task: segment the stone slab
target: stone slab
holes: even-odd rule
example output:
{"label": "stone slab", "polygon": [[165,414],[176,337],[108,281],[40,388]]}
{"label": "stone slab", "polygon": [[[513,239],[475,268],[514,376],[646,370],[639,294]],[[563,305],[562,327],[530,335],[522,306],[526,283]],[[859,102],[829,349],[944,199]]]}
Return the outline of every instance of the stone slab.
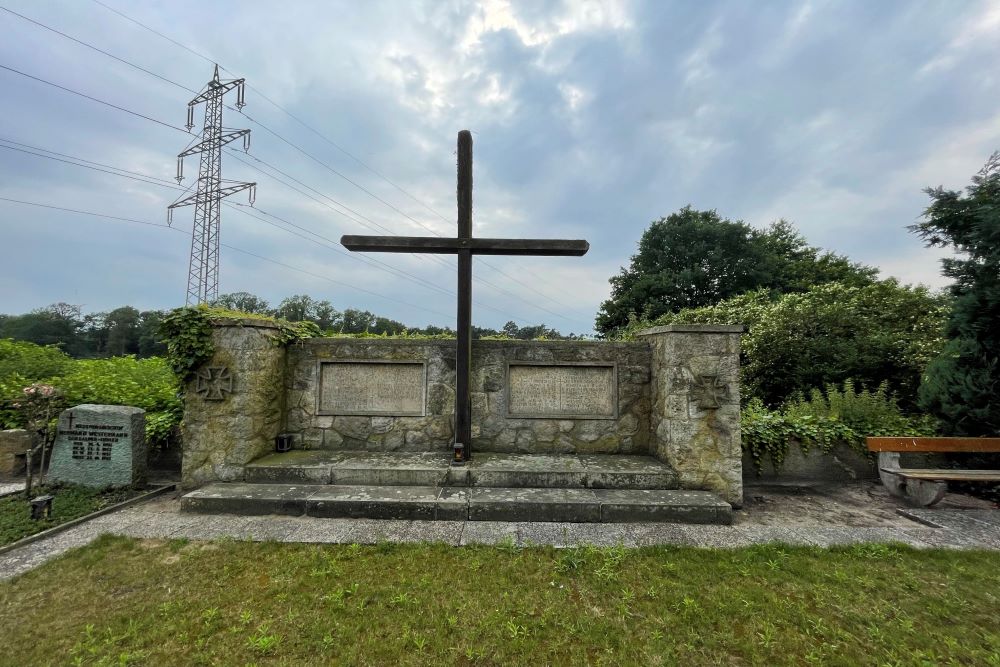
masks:
{"label": "stone slab", "polygon": [[295,485],[216,483],[182,497],[181,510],[193,513],[254,515],[275,514],[332,518],[397,519],[463,521],[672,522],[727,524],[733,520],[730,506],[710,493],[669,490],[596,490],[581,488],[506,488],[375,485]]}
{"label": "stone slab", "polygon": [[332,518],[409,519],[424,519],[431,520],[435,518],[437,503],[441,489],[436,487],[390,486],[338,486],[332,485],[313,492],[306,501],[306,513],[310,516]]}
{"label": "stone slab", "polygon": [[253,515],[275,514],[297,516],[305,514],[307,498],[320,486],[302,485],[225,483],[214,483],[183,495],[180,506],[184,512]]}
{"label": "stone slab", "polygon": [[703,491],[620,489],[601,489],[594,492],[601,507],[601,521],[606,522],[660,522],[698,524],[732,524],[732,507],[712,493]]}
{"label": "stone slab", "polygon": [[469,519],[475,521],[542,521],[597,522],[601,521],[601,507],[594,492],[587,489],[531,488],[484,488],[472,487],[469,494]]}
{"label": "stone slab", "polygon": [[422,361],[368,360],[343,360],[333,361],[323,360],[318,363],[318,374],[320,378],[317,402],[317,415],[374,415],[397,416],[424,416],[426,400],[426,363]]}
{"label": "stone slab", "polygon": [[132,486],[145,483],[147,456],[145,437],[145,411],[137,407],[84,404],[65,410],[60,414],[48,472],[49,480],[83,485],[96,488]]}
{"label": "stone slab", "polygon": [[670,466],[650,456],[627,455],[515,454],[480,452],[465,466],[452,467],[447,452],[384,452],[312,450],[269,455],[251,463],[246,469],[246,481],[257,483],[292,483],[353,485],[452,486],[531,488],[609,488],[664,489],[677,488],[677,477]]}
{"label": "stone slab", "polygon": [[613,419],[617,417],[617,366],[613,363],[598,363],[576,362],[569,363],[527,362],[509,362],[507,370],[506,402],[508,417],[519,418],[590,419]]}

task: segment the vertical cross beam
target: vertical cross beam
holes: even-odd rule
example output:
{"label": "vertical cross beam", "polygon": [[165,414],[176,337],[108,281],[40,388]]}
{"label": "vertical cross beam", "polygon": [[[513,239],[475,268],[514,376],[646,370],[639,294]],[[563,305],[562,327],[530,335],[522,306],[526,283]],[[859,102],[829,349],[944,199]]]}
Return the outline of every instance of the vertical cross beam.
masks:
{"label": "vertical cross beam", "polygon": [[[457,252],[457,328],[455,440],[455,444],[462,444],[460,452],[456,451],[456,463],[467,461],[471,455],[471,413],[470,374],[471,365],[472,255],[470,243],[472,236],[472,194],[473,184],[472,161],[472,135],[467,129],[458,134],[457,212],[459,248]],[[458,455],[463,460],[457,461]]]}

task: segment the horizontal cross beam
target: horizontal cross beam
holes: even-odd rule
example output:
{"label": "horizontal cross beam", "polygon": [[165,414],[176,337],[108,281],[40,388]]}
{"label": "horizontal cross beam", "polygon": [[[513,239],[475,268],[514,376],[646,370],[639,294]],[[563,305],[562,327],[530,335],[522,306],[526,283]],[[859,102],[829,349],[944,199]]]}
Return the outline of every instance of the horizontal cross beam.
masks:
{"label": "horizontal cross beam", "polygon": [[344,235],[341,239],[342,245],[349,250],[354,251],[415,253],[457,254],[460,250],[470,250],[472,254],[485,255],[574,256],[583,256],[589,249],[589,243],[585,240],[525,239],[410,237]]}

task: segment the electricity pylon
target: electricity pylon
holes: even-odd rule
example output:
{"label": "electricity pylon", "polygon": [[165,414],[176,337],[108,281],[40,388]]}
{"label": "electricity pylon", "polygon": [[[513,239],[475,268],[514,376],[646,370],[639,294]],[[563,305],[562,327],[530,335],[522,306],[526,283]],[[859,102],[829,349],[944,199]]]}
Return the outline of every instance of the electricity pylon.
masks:
{"label": "electricity pylon", "polygon": [[186,156],[201,153],[196,193],[179,199],[168,207],[168,225],[172,222],[173,209],[194,204],[195,210],[185,305],[193,305],[213,301],[218,297],[221,199],[244,190],[249,190],[249,202],[254,203],[256,183],[225,181],[221,179],[222,146],[242,137],[245,151],[249,149],[250,129],[230,130],[222,127],[223,97],[229,90],[237,89],[236,107],[242,109],[245,104],[245,78],[220,81],[218,64],[216,65],[213,78],[202,92],[188,103],[187,122],[186,126],[189,131],[194,127],[194,109],[199,103],[205,102],[205,116],[201,141],[178,154],[177,177],[178,184],[183,180],[183,163]]}

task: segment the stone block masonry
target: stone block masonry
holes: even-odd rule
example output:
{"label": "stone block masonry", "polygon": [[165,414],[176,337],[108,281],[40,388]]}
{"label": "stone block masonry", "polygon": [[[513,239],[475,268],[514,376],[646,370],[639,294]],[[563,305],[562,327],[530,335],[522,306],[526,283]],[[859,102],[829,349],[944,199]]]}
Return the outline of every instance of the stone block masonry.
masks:
{"label": "stone block masonry", "polygon": [[[474,340],[472,359],[472,452],[551,454],[632,454],[655,456],[677,470],[680,488],[712,490],[738,506],[742,500],[738,373],[739,327],[661,327],[643,332],[635,342]],[[449,451],[454,436],[455,344],[453,340],[359,338],[316,338],[295,343],[286,348],[273,344],[279,330],[271,323],[249,320],[219,320],[213,328],[214,355],[187,387],[184,423],[183,485],[190,488],[211,481],[242,481],[246,464],[273,450],[276,434],[292,433],[295,449],[393,451]]]}
{"label": "stone block masonry", "polygon": [[0,430],[0,477],[7,478],[22,475],[26,470],[26,451],[32,447],[32,440],[29,432],[22,429]]}
{"label": "stone block masonry", "polygon": [[284,425],[286,349],[275,342],[280,330],[268,321],[225,319],[214,322],[212,334],[213,356],[186,385],[184,415],[181,428],[183,445],[182,480],[187,488],[207,482],[241,480],[246,463],[274,450],[274,441]]}
{"label": "stone block masonry", "polygon": [[[649,349],[642,343],[476,341],[473,348],[472,407],[472,451],[540,453],[647,453],[649,437]],[[446,451],[453,437],[455,364],[453,340],[320,338],[308,340],[288,350],[287,431],[296,435],[296,447],[315,449],[348,449],[382,451]],[[345,406],[340,411],[328,409],[336,405]]]}
{"label": "stone block masonry", "polygon": [[648,341],[652,352],[651,423],[651,454],[674,467],[683,488],[712,490],[736,507],[742,505],[742,460],[740,422],[739,368],[739,340],[743,327],[719,325],[669,325],[645,330],[639,333],[639,339]]}

